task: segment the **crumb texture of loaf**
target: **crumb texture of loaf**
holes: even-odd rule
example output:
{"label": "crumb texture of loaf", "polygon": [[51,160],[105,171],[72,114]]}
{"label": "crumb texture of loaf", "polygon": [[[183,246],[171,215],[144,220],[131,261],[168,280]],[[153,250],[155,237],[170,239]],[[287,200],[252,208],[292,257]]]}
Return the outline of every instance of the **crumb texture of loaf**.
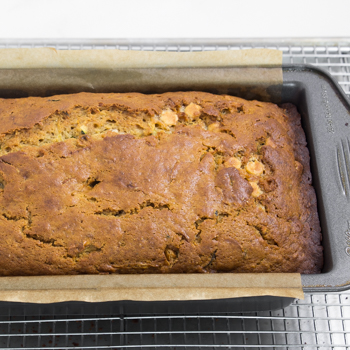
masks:
{"label": "crumb texture of loaf", "polygon": [[200,92],[175,92],[156,95],[145,95],[137,93],[113,94],[83,93],[42,98],[0,99],[0,275],[49,275],[72,274],[234,272],[284,272],[319,273],[322,267],[323,257],[315,191],[312,186],[309,155],[300,117],[295,107],[289,104],[281,106],[224,95],[216,95]]}

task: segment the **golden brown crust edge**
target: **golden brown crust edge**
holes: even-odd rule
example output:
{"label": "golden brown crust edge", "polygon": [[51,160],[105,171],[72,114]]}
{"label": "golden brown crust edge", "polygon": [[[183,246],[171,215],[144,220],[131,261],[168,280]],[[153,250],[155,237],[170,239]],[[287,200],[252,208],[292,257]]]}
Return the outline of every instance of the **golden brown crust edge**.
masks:
{"label": "golden brown crust edge", "polygon": [[198,92],[180,92],[158,95],[126,94],[95,94],[87,93],[0,101],[1,160],[0,165],[0,236],[0,275],[27,275],[97,273],[170,273],[193,272],[285,272],[318,273],[322,266],[322,247],[315,192],[311,185],[309,155],[299,116],[294,106],[286,104],[280,108],[272,104]]}

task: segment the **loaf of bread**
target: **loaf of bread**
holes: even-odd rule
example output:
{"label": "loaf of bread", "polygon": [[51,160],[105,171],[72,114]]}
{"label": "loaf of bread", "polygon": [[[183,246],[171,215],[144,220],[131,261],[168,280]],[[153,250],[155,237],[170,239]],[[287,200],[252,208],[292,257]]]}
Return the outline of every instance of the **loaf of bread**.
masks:
{"label": "loaf of bread", "polygon": [[323,258],[315,192],[312,186],[308,151],[300,117],[295,107],[289,104],[283,106],[200,92],[177,92],[158,95],[145,95],[137,93],[115,94],[82,93],[41,98],[0,99],[0,275],[53,275],[58,274],[242,272],[285,272],[316,273],[321,271]]}

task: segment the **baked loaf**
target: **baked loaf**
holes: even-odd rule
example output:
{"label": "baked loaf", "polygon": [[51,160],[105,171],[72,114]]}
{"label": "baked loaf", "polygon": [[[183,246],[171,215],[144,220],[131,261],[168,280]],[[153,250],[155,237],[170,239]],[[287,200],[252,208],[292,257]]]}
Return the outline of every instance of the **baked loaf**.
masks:
{"label": "baked loaf", "polygon": [[126,273],[254,272],[285,272],[318,273],[322,266],[321,235],[305,137],[296,108],[290,104],[279,107],[273,104],[199,92],[178,92],[159,95],[82,93],[44,98],[0,99],[0,275],[15,275]]}

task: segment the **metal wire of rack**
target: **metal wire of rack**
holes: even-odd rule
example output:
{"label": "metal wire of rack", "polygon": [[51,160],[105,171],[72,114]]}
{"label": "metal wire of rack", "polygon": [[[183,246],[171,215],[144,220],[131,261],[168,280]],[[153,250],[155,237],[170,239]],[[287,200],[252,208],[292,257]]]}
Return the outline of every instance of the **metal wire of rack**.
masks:
{"label": "metal wire of rack", "polygon": [[275,311],[240,314],[173,315],[140,315],[130,316],[110,311],[98,316],[94,309],[55,306],[45,310],[39,306],[35,316],[25,314],[25,309],[17,309],[14,314],[9,313],[0,317],[0,347],[11,349],[23,348],[28,349],[46,348],[61,349],[103,349],[148,348],[196,349],[205,348],[235,348],[242,349],[257,348],[294,349],[348,349],[350,342],[350,292],[339,294],[320,294],[306,295],[305,300],[300,300],[285,309]]}
{"label": "metal wire of rack", "polygon": [[[28,314],[25,308],[0,308],[0,348],[13,349],[35,349],[39,348],[66,349],[113,349],[140,348],[205,349],[210,348],[263,349],[267,348],[282,349],[350,349],[350,292],[334,294],[307,294],[304,300],[298,300],[285,309],[275,311],[240,314],[172,315],[127,315],[112,309],[102,311],[87,307],[80,308],[42,305],[37,307],[35,313]],[[337,80],[350,99],[350,40],[306,40],[302,41],[284,40],[278,43],[270,40],[244,42],[239,40],[178,40],[121,40],[117,41],[109,40],[92,41],[88,40],[26,40],[8,41],[1,39],[0,48],[31,47],[54,47],[58,49],[110,49],[188,51],[242,49],[254,47],[276,48],[283,51],[283,62],[311,64],[327,69]]]}

